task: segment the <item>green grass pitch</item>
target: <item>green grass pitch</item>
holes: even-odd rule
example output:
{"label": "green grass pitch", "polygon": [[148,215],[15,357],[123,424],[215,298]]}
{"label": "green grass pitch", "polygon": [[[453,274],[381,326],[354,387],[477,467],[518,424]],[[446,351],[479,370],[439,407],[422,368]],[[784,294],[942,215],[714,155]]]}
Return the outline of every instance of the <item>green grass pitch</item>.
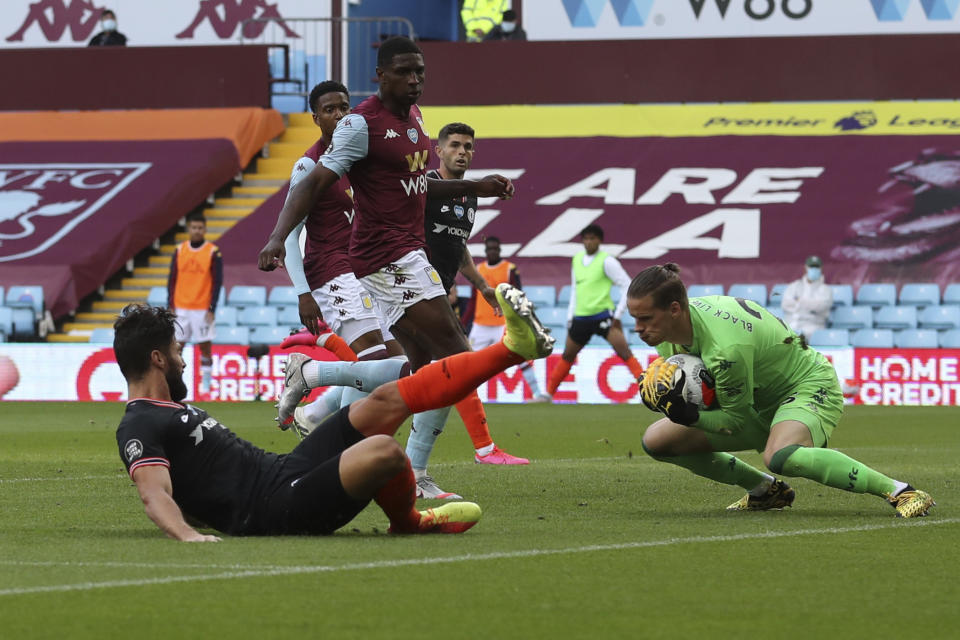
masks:
{"label": "green grass pitch", "polygon": [[[481,504],[485,516],[474,529],[460,536],[387,536],[385,518],[374,504],[343,530],[327,538],[226,538],[219,544],[182,544],[167,539],[149,521],[119,459],[114,433],[123,405],[101,403],[1,403],[0,422],[0,638],[696,638],[957,638],[960,517],[955,509],[960,438],[960,412],[954,408],[848,408],[831,444],[875,468],[931,492],[938,503],[927,519],[899,520],[880,499],[825,488],[805,480],[790,481],[799,493],[794,507],[781,512],[726,513],[724,507],[741,496],[739,488],[719,485],[646,457],[639,444],[644,426],[655,416],[639,406],[488,406],[494,439],[508,451],[532,458],[530,467],[475,466],[468,437],[454,413],[435,451],[431,471],[441,485]],[[210,405],[208,410],[241,435],[272,451],[293,448],[295,436],[274,429],[270,403]],[[761,465],[757,453],[744,458]]]}

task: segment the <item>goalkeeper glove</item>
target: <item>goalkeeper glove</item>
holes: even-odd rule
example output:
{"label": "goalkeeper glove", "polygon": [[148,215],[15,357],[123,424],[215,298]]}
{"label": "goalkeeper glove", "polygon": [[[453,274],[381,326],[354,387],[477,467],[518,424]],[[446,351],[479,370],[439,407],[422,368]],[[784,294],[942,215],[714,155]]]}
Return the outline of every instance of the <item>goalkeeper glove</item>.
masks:
{"label": "goalkeeper glove", "polygon": [[686,402],[683,396],[683,390],[686,380],[686,374],[681,368],[678,375],[678,365],[673,363],[667,363],[658,357],[648,368],[644,374],[641,386],[641,398],[645,405],[650,409],[661,412],[674,423],[690,426],[699,420],[699,410],[697,406]]}

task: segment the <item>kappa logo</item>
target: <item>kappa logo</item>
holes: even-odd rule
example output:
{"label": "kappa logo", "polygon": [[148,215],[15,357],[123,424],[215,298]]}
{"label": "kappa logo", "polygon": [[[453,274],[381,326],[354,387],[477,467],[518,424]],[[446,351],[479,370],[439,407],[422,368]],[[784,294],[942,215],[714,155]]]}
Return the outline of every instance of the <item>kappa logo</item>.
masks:
{"label": "kappa logo", "polygon": [[29,5],[28,13],[17,31],[7,37],[6,42],[22,42],[25,34],[34,24],[40,29],[47,41],[56,42],[61,39],[65,31],[69,29],[72,41],[79,42],[89,39],[97,28],[103,7],[96,7],[90,0],[40,0]]}
{"label": "kappa logo", "polygon": [[276,4],[270,4],[264,0],[200,0],[196,15],[188,27],[176,35],[176,39],[193,39],[195,30],[206,21],[220,39],[228,39],[233,37],[238,27],[242,25],[241,33],[243,38],[253,39],[259,37],[270,23],[282,29],[286,38],[300,38],[299,34],[288,27],[278,9]]}
{"label": "kappa logo", "polygon": [[399,134],[392,129],[387,129],[387,130],[384,136],[384,139],[389,139],[398,138]]}
{"label": "kappa logo", "polygon": [[151,167],[152,163],[55,163],[43,164],[12,163],[0,165],[0,262],[13,261],[42,253],[54,246],[77,226],[106,206],[141,175]]}

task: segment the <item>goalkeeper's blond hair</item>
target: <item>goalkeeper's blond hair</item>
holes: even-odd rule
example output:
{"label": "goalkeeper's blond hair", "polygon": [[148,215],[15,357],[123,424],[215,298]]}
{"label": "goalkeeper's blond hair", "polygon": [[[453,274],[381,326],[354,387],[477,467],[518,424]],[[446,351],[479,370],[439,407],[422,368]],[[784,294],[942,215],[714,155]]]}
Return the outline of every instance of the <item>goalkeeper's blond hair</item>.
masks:
{"label": "goalkeeper's blond hair", "polygon": [[688,299],[685,285],[679,277],[680,268],[675,262],[662,265],[656,265],[646,268],[633,278],[629,286],[627,294],[629,298],[639,299],[650,295],[655,308],[666,309],[676,300],[685,311],[688,307]]}

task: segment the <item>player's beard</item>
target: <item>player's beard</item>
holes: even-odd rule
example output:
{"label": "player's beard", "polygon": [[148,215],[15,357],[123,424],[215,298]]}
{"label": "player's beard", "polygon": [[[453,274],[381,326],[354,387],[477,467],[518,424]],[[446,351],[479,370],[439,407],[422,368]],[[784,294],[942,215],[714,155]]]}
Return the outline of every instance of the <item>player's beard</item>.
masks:
{"label": "player's beard", "polygon": [[184,381],[183,382],[182,372],[178,373],[171,367],[165,374],[171,398],[174,402],[181,402],[187,395],[187,387]]}

